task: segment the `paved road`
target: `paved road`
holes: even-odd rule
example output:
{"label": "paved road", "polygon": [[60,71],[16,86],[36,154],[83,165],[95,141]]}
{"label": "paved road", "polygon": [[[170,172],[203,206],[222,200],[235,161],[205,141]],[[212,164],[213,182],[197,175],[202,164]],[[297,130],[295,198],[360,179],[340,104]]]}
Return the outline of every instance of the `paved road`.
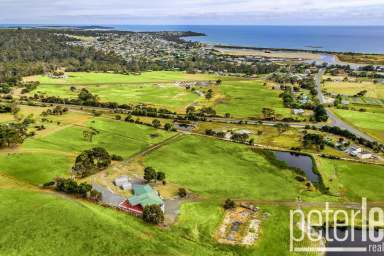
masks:
{"label": "paved road", "polygon": [[[332,122],[332,125],[347,130],[358,137],[360,137],[372,142],[376,141],[375,139],[350,125],[345,122],[338,117],[328,108],[326,110],[329,118]],[[320,104],[324,104],[325,103],[325,99],[323,94],[321,90],[321,78],[323,75],[325,70],[321,69],[317,75],[315,77],[316,89],[318,93],[318,96]]]}

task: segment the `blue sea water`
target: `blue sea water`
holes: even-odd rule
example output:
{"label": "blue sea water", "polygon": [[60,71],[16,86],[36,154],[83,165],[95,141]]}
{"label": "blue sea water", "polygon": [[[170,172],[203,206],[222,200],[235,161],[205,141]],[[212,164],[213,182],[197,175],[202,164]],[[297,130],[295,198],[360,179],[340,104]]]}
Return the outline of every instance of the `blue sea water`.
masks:
{"label": "blue sea water", "polygon": [[142,31],[163,31],[167,30],[180,31],[191,31],[205,33],[206,37],[193,37],[187,39],[197,41],[206,43],[232,45],[252,47],[297,49],[345,52],[384,53],[384,26],[207,26],[190,25],[172,26],[127,25],[113,26],[119,30]]}
{"label": "blue sea water", "polygon": [[[186,39],[207,43],[253,47],[268,48],[275,48],[296,49],[347,52],[380,53],[384,53],[384,26],[222,26],[200,25],[104,25],[109,27],[113,27],[117,30],[130,31],[191,31],[205,33],[206,37],[191,37]],[[37,26],[35,25],[21,25],[24,26]]]}

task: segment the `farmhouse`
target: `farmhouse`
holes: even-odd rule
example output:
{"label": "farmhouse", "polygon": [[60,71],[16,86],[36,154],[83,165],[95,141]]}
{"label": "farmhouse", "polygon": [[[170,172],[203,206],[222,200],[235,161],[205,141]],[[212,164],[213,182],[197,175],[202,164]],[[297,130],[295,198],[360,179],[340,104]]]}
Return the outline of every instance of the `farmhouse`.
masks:
{"label": "farmhouse", "polygon": [[160,197],[157,191],[153,190],[151,186],[147,185],[142,185],[134,184],[133,186],[133,190],[134,196],[133,196],[119,204],[119,208],[123,210],[131,213],[135,215],[142,215],[144,208],[144,207],[152,205],[159,205],[164,213],[164,203],[162,199]]}

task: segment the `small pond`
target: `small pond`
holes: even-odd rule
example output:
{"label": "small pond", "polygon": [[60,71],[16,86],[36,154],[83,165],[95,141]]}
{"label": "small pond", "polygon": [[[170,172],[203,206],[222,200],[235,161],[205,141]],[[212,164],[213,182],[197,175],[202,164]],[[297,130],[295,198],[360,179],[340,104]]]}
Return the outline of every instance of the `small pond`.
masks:
{"label": "small pond", "polygon": [[318,174],[316,174],[313,170],[313,162],[311,157],[299,154],[290,153],[290,152],[273,151],[274,156],[277,160],[282,161],[286,163],[288,167],[295,168],[299,169],[304,172],[307,178],[313,183],[318,183],[320,182],[320,178]]}

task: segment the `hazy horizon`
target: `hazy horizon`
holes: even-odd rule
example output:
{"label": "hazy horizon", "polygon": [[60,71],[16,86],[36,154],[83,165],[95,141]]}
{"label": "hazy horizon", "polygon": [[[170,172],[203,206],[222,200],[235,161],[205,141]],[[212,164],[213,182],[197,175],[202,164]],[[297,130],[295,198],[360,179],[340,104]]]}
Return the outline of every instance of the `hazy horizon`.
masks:
{"label": "hazy horizon", "polygon": [[165,1],[143,0],[139,2],[129,2],[121,0],[99,1],[81,0],[75,1],[53,0],[31,0],[27,2],[19,0],[0,0],[0,24],[41,24],[56,25],[65,24],[88,25],[92,24],[99,25],[153,25],[157,24],[168,25],[257,25],[334,26],[340,25],[351,26],[359,25],[370,26],[384,26],[384,0],[341,0],[337,1],[329,0],[276,0],[272,2],[267,0],[240,0],[235,2],[227,0],[169,0]]}

